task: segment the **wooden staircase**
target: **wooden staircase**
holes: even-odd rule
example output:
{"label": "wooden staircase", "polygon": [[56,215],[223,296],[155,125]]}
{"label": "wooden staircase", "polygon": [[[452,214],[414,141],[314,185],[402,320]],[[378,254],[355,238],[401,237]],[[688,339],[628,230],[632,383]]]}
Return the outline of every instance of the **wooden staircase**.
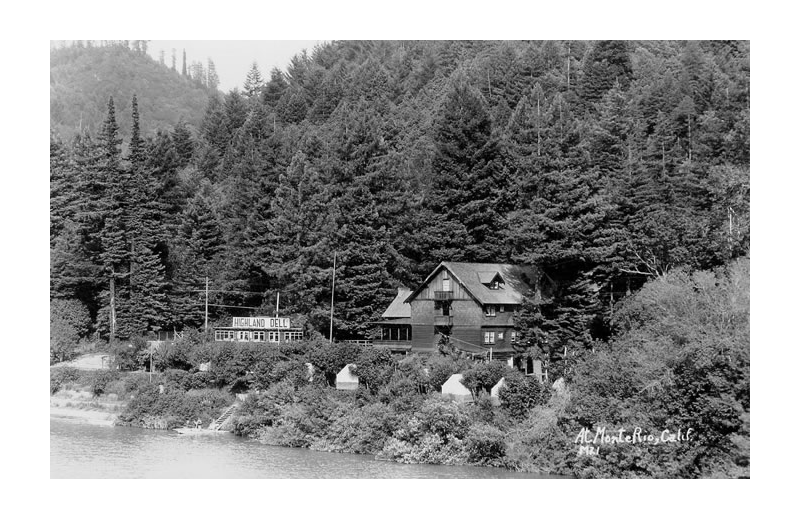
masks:
{"label": "wooden staircase", "polygon": [[237,401],[226,409],[221,415],[208,426],[207,430],[214,430],[218,431],[222,429],[226,422],[230,419],[234,412],[238,407],[241,402]]}

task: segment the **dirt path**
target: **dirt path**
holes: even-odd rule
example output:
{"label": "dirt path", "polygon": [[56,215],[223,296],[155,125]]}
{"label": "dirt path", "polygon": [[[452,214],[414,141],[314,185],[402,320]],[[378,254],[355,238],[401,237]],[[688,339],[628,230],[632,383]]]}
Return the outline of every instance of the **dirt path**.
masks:
{"label": "dirt path", "polygon": [[109,353],[95,353],[83,356],[74,360],[55,364],[54,367],[71,367],[83,370],[100,370],[109,368],[109,365],[111,357]]}

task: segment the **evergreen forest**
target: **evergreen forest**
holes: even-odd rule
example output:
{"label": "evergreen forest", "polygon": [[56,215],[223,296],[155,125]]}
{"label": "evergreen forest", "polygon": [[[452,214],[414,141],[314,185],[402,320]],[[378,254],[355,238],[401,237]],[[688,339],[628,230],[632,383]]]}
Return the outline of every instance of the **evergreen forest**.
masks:
{"label": "evergreen forest", "polygon": [[441,260],[539,264],[553,281],[556,291],[544,301],[529,301],[519,313],[520,347],[552,363],[552,371],[566,372],[569,360],[585,356],[628,326],[618,318],[620,304],[647,283],[681,272],[713,271],[749,255],[749,41],[336,41],[295,55],[283,70],[261,71],[255,63],[237,90],[218,92],[213,63],[155,60],[146,54],[146,41],[74,43],[51,51],[50,221],[50,302],[78,337],[104,340],[203,328],[207,279],[209,324],[229,324],[229,316],[272,314],[280,292],[280,311],[304,326],[308,337],[328,332],[334,258],[336,254],[333,336],[337,339],[364,339],[376,334],[373,325],[401,286],[415,288]]}

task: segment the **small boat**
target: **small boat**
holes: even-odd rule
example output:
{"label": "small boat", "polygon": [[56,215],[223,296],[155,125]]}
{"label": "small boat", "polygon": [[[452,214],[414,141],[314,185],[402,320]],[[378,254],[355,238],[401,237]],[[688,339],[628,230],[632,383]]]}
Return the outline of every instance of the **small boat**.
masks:
{"label": "small boat", "polygon": [[193,435],[195,436],[200,435],[204,435],[226,433],[232,433],[226,430],[222,430],[199,428],[184,427],[173,429],[178,433],[186,435]]}

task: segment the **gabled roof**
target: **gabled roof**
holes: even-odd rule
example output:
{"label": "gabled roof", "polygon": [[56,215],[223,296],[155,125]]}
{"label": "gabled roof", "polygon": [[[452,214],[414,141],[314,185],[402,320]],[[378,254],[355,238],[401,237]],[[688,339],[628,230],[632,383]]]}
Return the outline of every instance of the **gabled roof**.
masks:
{"label": "gabled roof", "polygon": [[410,304],[405,301],[412,292],[410,289],[404,288],[398,288],[398,294],[386,310],[381,316],[383,319],[404,318],[411,318],[411,309]]}
{"label": "gabled roof", "polygon": [[[533,288],[530,284],[534,284],[538,276],[537,267],[508,264],[486,263],[441,262],[419,287],[404,300],[409,303],[427,286],[440,270],[447,269],[450,273],[466,290],[477,301],[482,304],[520,304],[523,299],[523,294]],[[504,285],[498,289],[491,289],[486,286],[498,275],[503,279]]]}

